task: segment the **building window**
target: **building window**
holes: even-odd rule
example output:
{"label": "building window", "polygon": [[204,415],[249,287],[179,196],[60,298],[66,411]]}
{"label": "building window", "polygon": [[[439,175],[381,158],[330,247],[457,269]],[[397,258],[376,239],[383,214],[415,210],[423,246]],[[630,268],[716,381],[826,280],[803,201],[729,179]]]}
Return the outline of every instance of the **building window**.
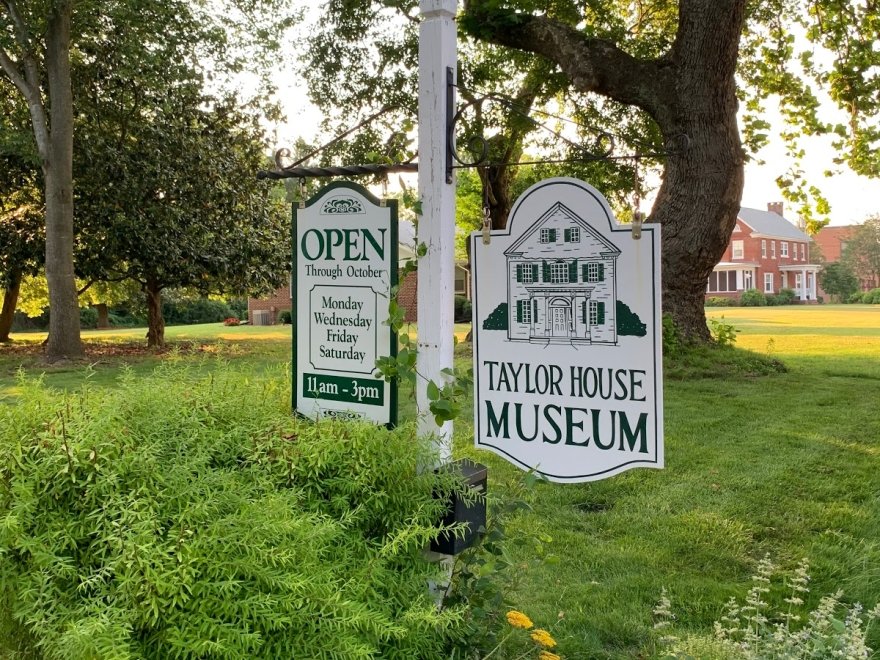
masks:
{"label": "building window", "polygon": [[774,293],[774,273],[764,273],[764,293]]}
{"label": "building window", "polygon": [[783,257],[788,257],[789,255],[789,245],[787,241],[782,241],[780,244],[780,256]]}
{"label": "building window", "polygon": [[732,259],[742,259],[744,252],[744,244],[743,240],[733,240],[732,243]]}
{"label": "building window", "polygon": [[767,256],[767,244],[766,240],[762,239],[761,242],[761,254],[762,258],[766,258]]}
{"label": "building window", "polygon": [[776,241],[771,241],[771,257],[772,259],[776,259]]}
{"label": "building window", "polygon": [[737,270],[731,270],[729,271],[713,271],[710,275],[708,280],[707,291],[711,293],[718,292],[733,292],[738,290],[737,281]]}
{"label": "building window", "polygon": [[803,244],[800,244],[800,260],[802,261],[806,261],[805,253],[805,244],[801,243]]}
{"label": "building window", "polygon": [[540,232],[540,243],[555,243],[556,239],[556,229],[543,228]]}
{"label": "building window", "polygon": [[576,243],[580,242],[580,227],[572,227],[564,229],[564,236],[565,242],[569,242]]}
{"label": "building window", "polygon": [[743,290],[749,290],[754,288],[753,282],[752,271],[748,270],[743,271]]}
{"label": "building window", "polygon": [[603,325],[605,321],[605,303],[591,300],[589,306],[589,326]]}
{"label": "building window", "polygon": [[569,266],[564,262],[553,262],[550,266],[551,283],[557,284],[558,283],[565,283],[569,282]]}
{"label": "building window", "polygon": [[799,293],[802,288],[802,274],[800,273],[795,273],[795,288]]}

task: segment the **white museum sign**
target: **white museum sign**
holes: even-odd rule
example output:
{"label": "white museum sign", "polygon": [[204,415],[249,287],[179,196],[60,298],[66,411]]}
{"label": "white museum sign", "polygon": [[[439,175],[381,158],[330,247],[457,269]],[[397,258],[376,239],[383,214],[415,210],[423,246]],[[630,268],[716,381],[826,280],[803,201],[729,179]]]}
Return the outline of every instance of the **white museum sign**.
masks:
{"label": "white museum sign", "polygon": [[636,240],[629,225],[618,225],[604,197],[592,186],[576,179],[558,178],[539,182],[524,192],[513,207],[506,230],[492,231],[487,246],[478,231],[472,235],[473,316],[475,399],[475,445],[495,452],[523,469],[534,470],[551,481],[568,483],[599,480],[635,467],[663,468],[662,326],[660,306],[660,226],[645,224]]}

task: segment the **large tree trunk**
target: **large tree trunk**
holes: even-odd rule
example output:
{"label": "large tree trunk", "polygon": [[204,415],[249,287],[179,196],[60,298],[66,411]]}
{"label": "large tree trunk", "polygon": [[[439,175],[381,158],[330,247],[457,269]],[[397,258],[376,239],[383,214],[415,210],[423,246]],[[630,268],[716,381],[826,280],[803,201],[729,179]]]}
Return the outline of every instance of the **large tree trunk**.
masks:
{"label": "large tree trunk", "polygon": [[162,310],[161,289],[155,281],[150,280],[145,287],[145,291],[147,300],[148,316],[148,330],[147,337],[148,347],[155,348],[163,348],[165,345],[164,334],[165,324]]}
{"label": "large tree trunk", "polygon": [[103,303],[98,303],[90,306],[96,309],[98,315],[96,328],[99,330],[109,329],[110,326],[109,321],[109,312],[107,304]]}
{"label": "large tree trunk", "polygon": [[13,322],[19,294],[22,277],[22,272],[19,270],[14,270],[11,274],[10,282],[5,291],[2,307],[0,310],[0,342],[6,343],[11,341],[10,334]]}
{"label": "large tree trunk", "polygon": [[707,278],[724,251],[734,227],[743,185],[743,154],[736,120],[735,71],[746,0],[680,0],[678,32],[672,50],[656,60],[639,60],[627,54],[610,41],[586,37],[576,29],[545,17],[512,13],[484,0],[469,0],[462,25],[476,37],[542,55],[557,64],[578,91],[598,93],[622,103],[642,108],[656,121],[666,139],[672,143],[687,135],[688,148],[682,153],[668,157],[661,186],[649,221],[663,224],[663,309],[671,314],[681,334],[690,341],[711,341],[705,320],[704,295]]}
{"label": "large tree trunk", "polygon": [[79,310],[73,263],[73,119],[70,62],[70,2],[58,2],[49,18],[46,59],[48,92],[50,106],[50,130],[47,147],[42,154],[45,180],[46,228],[46,273],[49,291],[50,319],[47,358],[50,362],[59,359],[81,357],[83,353],[80,332]]}

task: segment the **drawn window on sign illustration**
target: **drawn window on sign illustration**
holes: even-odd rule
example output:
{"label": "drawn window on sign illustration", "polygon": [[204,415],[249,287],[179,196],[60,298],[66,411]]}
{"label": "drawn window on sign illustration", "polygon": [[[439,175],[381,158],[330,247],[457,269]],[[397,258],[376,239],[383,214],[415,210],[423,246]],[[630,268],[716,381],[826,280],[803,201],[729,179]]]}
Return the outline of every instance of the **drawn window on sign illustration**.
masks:
{"label": "drawn window on sign illustration", "polygon": [[537,281],[537,272],[538,268],[537,264],[516,264],[516,281],[522,283],[533,283]]}
{"label": "drawn window on sign illustration", "polygon": [[597,301],[590,301],[589,312],[589,324],[592,326],[605,324],[605,303]]}
{"label": "drawn window on sign illustration", "polygon": [[561,283],[565,283],[569,281],[569,269],[567,264],[563,262],[555,262],[550,265],[551,273],[551,283],[556,284]]}
{"label": "drawn window on sign illustration", "polygon": [[522,323],[529,324],[537,320],[537,301],[532,299],[521,299],[517,301],[517,315],[516,319],[518,323]]}
{"label": "drawn window on sign illustration", "polygon": [[565,228],[564,236],[565,242],[574,243],[580,242],[580,228],[578,227]]}
{"label": "drawn window on sign illustration", "polygon": [[584,265],[582,275],[583,281],[595,283],[604,281],[604,264],[596,262],[591,262]]}
{"label": "drawn window on sign illustration", "polygon": [[543,228],[540,232],[540,243],[555,243],[556,239],[556,229]]}

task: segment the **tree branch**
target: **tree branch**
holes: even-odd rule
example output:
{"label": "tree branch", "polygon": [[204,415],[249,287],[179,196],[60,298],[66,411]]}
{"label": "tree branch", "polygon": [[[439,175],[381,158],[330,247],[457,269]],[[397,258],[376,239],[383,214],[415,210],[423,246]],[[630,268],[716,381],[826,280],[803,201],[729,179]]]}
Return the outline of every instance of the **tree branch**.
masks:
{"label": "tree branch", "polygon": [[584,92],[595,92],[625,104],[635,105],[654,115],[659,102],[662,85],[661,68],[656,60],[640,60],[626,53],[609,40],[586,37],[573,27],[545,16],[535,16],[487,6],[484,0],[468,0],[465,5],[465,12],[459,21],[464,30],[475,38],[540,55],[553,62],[569,77],[575,89]]}

